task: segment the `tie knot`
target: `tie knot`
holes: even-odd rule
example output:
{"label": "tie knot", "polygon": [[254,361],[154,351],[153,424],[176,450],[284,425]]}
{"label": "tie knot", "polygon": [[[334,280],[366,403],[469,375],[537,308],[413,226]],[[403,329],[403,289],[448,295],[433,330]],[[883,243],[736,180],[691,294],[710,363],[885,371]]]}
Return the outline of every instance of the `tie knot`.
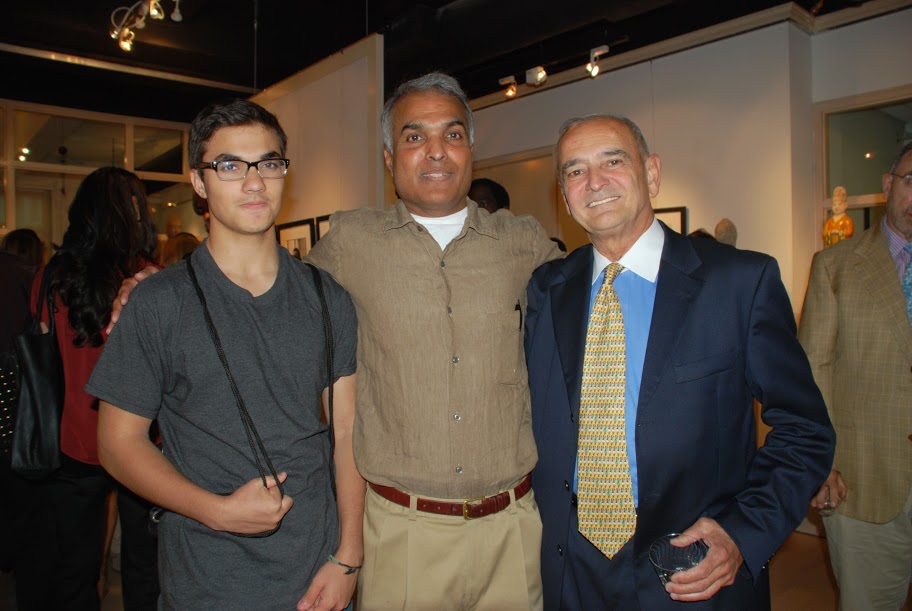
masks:
{"label": "tie knot", "polygon": [[606,268],[605,273],[604,284],[612,284],[619,274],[623,271],[624,267],[616,262],[609,264]]}

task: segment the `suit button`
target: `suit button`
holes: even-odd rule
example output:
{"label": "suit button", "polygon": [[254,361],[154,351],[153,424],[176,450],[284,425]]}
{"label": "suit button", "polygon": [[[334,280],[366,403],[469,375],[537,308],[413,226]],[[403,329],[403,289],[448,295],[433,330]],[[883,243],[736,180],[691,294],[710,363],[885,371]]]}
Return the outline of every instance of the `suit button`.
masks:
{"label": "suit button", "polygon": [[564,481],[563,484],[566,491],[568,491],[570,490],[570,486],[568,481]]}
{"label": "suit button", "polygon": [[561,545],[557,545],[557,551],[560,557],[561,556],[563,555],[562,549],[562,547]]}

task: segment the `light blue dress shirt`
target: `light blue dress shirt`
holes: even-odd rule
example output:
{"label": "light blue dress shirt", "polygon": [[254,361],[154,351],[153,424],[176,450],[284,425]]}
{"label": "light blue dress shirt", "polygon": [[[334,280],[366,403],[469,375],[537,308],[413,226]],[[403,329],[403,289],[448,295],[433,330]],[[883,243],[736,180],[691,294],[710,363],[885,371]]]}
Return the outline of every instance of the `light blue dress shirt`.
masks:
{"label": "light blue dress shirt", "polygon": [[[638,481],[635,432],[637,411],[643,368],[656,293],[656,285],[662,249],[664,244],[664,231],[655,219],[650,227],[618,262],[625,268],[615,280],[614,285],[621,307],[624,321],[626,353],[626,401],[625,414],[627,449],[635,504],[638,504]],[[605,269],[611,262],[593,247],[593,280],[590,293],[589,312],[601,287]],[[578,490],[578,472],[574,476],[574,491]]]}

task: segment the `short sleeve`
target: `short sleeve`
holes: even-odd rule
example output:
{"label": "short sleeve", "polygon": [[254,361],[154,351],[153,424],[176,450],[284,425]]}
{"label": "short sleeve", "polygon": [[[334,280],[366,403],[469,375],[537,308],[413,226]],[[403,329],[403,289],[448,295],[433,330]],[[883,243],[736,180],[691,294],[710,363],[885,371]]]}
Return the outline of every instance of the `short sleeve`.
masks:
{"label": "short sleeve", "polygon": [[143,282],[158,286],[138,285],[107,340],[101,355],[85,388],[85,392],[124,410],[149,419],[155,419],[159,412],[166,381],[167,352],[165,346],[166,321],[173,320],[168,300],[163,299],[164,285],[154,282],[155,276]]}
{"label": "short sleeve", "polygon": [[334,349],[334,380],[356,373],[357,323],[355,310],[350,295],[327,273],[321,273],[324,288],[326,292],[327,304],[331,314]]}

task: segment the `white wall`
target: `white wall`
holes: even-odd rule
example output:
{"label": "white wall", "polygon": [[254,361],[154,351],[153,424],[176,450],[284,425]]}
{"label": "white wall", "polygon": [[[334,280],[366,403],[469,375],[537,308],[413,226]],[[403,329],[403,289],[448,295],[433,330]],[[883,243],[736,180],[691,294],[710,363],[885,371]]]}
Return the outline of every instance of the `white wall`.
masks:
{"label": "white wall", "polygon": [[654,207],[687,206],[689,215],[689,231],[703,226],[711,231],[723,216],[733,220],[739,231],[738,247],[769,253],[779,260],[787,289],[792,287],[792,228],[791,99],[789,73],[791,39],[806,36],[787,24],[779,24],[619,70],[476,112],[476,159],[484,159],[554,144],[560,124],[567,118],[597,112],[626,115],[639,124],[652,150],[663,159],[662,187]]}
{"label": "white wall", "polygon": [[812,42],[813,66],[813,99],[814,103],[910,84],[912,80],[912,8],[814,35]]}
{"label": "white wall", "polygon": [[286,182],[283,208],[277,219],[277,224],[312,218],[343,209],[383,205],[383,173],[379,119],[382,103],[383,52],[382,35],[373,35],[250,98],[276,114],[289,138],[287,155],[291,162]]}
{"label": "white wall", "polygon": [[[652,149],[663,161],[662,187],[653,207],[687,206],[689,231],[702,227],[712,231],[719,218],[728,217],[738,226],[738,247],[769,253],[777,259],[796,312],[800,308],[819,233],[814,169],[816,163],[814,103],[912,84],[912,9],[907,9],[811,36],[790,23],[781,23],[635,65],[477,111],[476,116],[476,159],[493,168],[499,158],[555,144],[559,124],[570,117],[599,112],[626,115],[639,124]],[[566,212],[558,206],[559,224],[567,224]]]}
{"label": "white wall", "polygon": [[789,61],[790,90],[791,190],[791,216],[783,219],[791,222],[792,279],[791,289],[792,305],[796,312],[800,311],[806,290],[811,261],[818,246],[821,226],[818,222],[814,185],[814,117],[811,99],[812,79],[812,38],[792,26],[790,30]]}

